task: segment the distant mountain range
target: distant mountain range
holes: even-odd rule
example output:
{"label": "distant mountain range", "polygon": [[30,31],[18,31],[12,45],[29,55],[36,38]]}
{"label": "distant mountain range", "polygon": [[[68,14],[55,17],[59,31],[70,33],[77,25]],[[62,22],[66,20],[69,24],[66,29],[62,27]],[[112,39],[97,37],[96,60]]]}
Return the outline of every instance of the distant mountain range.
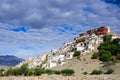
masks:
{"label": "distant mountain range", "polygon": [[14,66],[20,63],[21,62],[25,60],[12,55],[0,55],[0,65],[5,66]]}

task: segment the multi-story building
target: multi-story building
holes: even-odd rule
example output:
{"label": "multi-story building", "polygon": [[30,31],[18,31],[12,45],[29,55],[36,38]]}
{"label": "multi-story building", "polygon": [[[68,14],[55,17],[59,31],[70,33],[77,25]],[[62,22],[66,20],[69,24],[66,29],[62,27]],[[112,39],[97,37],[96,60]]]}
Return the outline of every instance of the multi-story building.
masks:
{"label": "multi-story building", "polygon": [[88,34],[93,34],[93,33],[97,35],[108,35],[110,32],[110,28],[106,26],[104,26],[99,28],[98,28],[87,31]]}

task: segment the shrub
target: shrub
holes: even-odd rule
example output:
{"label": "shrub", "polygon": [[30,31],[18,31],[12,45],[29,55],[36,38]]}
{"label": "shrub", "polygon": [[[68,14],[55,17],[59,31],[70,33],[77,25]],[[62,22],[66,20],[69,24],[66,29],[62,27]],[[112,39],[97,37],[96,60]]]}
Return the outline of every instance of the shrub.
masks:
{"label": "shrub", "polygon": [[[100,45],[98,48],[100,54],[99,57],[101,61],[110,61],[112,57],[114,57],[112,60],[116,61],[114,60],[120,60],[120,55],[119,57],[120,50],[119,46],[120,48],[120,39],[118,38],[112,40],[112,36],[110,35],[106,35],[104,36],[103,37],[103,43],[101,44]],[[103,54],[102,55],[102,53],[103,53]],[[107,54],[106,55],[106,53],[107,53]]]}
{"label": "shrub", "polygon": [[12,75],[14,74],[14,70],[11,68],[7,70],[4,74],[5,76]]}
{"label": "shrub", "polygon": [[20,68],[17,68],[13,70],[14,72],[13,73],[15,76],[22,75],[21,70]]}
{"label": "shrub", "polygon": [[103,71],[99,70],[93,70],[91,74],[92,75],[98,75],[103,73]]}
{"label": "shrub", "polygon": [[119,44],[120,40],[119,38],[115,38],[117,39],[113,39],[112,43],[115,44]]}
{"label": "shrub", "polygon": [[34,69],[29,69],[27,75],[28,76],[34,75],[35,71]]}
{"label": "shrub", "polygon": [[109,43],[110,43],[112,39],[112,35],[104,35],[103,37],[103,41]]}
{"label": "shrub", "polygon": [[99,55],[98,53],[95,53],[92,55],[92,59],[98,59]]}
{"label": "shrub", "polygon": [[3,71],[0,71],[0,75],[1,77],[3,73],[1,72]]}
{"label": "shrub", "polygon": [[100,58],[98,58],[102,61],[106,61],[106,62],[111,60],[112,58],[111,52],[103,50],[102,50],[100,51],[99,52]]}
{"label": "shrub", "polygon": [[0,69],[0,76],[3,76],[3,72],[6,71],[4,69]]}
{"label": "shrub", "polygon": [[116,64],[116,62],[112,61],[107,61],[109,62],[104,62],[103,68],[104,67],[108,67]]}
{"label": "shrub", "polygon": [[84,76],[85,75],[89,74],[87,72],[83,72]]}
{"label": "shrub", "polygon": [[101,61],[110,61],[111,59],[111,54],[102,54],[100,58]]}
{"label": "shrub", "polygon": [[73,74],[74,74],[74,70],[72,69],[65,69],[60,72],[64,75],[68,75],[69,76]]}
{"label": "shrub", "polygon": [[60,71],[56,71],[55,69],[54,73],[56,74],[60,74],[62,72]]}
{"label": "shrub", "polygon": [[39,68],[35,68],[35,72],[34,75],[38,76],[42,74],[42,70]]}
{"label": "shrub", "polygon": [[[16,76],[21,75],[28,76],[32,76],[33,75],[38,76],[44,73],[51,74],[57,74],[70,75],[74,74],[74,70],[70,69],[65,69],[60,71],[58,70],[53,70],[49,69],[45,70],[45,69],[40,67],[34,68],[32,68],[30,69],[26,67],[28,66],[24,65],[19,68],[11,69],[13,68],[11,68],[6,71],[5,71],[4,75],[3,72],[4,71],[0,70],[0,76],[4,76],[2,75],[7,76],[12,75]],[[24,73],[23,70],[24,70],[26,71]],[[26,70],[24,69],[28,69]]]}
{"label": "shrub", "polygon": [[48,69],[44,71],[48,74],[54,74],[54,71],[50,69]]}
{"label": "shrub", "polygon": [[79,51],[75,51],[73,55],[73,57],[75,57],[80,56],[81,52]]}
{"label": "shrub", "polygon": [[62,72],[57,70],[52,70],[48,69],[44,71],[48,74],[60,74]]}
{"label": "shrub", "polygon": [[25,76],[27,75],[28,71],[28,64],[23,64],[20,68],[21,74]]}
{"label": "shrub", "polygon": [[112,69],[108,69],[106,73],[104,74],[111,74],[115,71]]}

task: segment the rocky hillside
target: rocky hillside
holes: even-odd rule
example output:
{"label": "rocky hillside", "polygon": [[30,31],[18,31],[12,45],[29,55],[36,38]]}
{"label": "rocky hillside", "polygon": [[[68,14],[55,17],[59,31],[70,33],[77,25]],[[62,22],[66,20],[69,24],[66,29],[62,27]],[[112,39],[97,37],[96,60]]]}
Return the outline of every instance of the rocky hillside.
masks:
{"label": "rocky hillside", "polygon": [[23,61],[24,61],[24,60],[15,56],[9,55],[1,55],[0,58],[0,63],[1,67],[4,66],[14,66],[18,64]]}
{"label": "rocky hillside", "polygon": [[[65,61],[72,59],[73,59],[73,55],[75,51],[80,51],[82,56],[92,53],[99,51],[97,49],[97,48],[103,41],[103,35],[112,35],[112,39],[119,38],[119,36],[114,33],[110,32],[110,28],[106,26],[105,26],[98,28],[89,30],[84,33],[79,34],[79,36],[75,38],[74,39],[73,41],[65,43],[59,50],[51,50],[50,52],[42,54],[44,55],[42,56],[40,56],[36,58],[30,58],[27,60],[23,62],[22,62],[18,65],[16,66],[19,67],[24,64],[27,63],[28,63],[30,69],[31,68],[36,67],[41,65],[43,67],[47,69],[52,68],[58,66],[64,65],[68,62]],[[87,65],[86,67],[88,67]]]}

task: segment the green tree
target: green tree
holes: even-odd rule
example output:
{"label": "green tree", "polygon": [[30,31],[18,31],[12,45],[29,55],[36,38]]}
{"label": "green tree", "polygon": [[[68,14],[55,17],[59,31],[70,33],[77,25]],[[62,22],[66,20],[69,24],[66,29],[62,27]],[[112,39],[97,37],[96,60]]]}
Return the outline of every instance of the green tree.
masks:
{"label": "green tree", "polygon": [[114,39],[113,39],[112,43],[115,44],[120,44],[120,39],[118,38]]}
{"label": "green tree", "polygon": [[103,37],[103,41],[109,43],[110,43],[112,39],[112,35],[104,35]]}
{"label": "green tree", "polygon": [[23,64],[20,68],[20,73],[25,76],[27,75],[28,71],[28,64]]}
{"label": "green tree", "polygon": [[109,51],[101,50],[99,53],[100,57],[98,58],[102,61],[110,61],[112,58],[111,52]]}
{"label": "green tree", "polygon": [[[105,35],[105,36],[103,36],[103,43],[102,44],[100,44],[100,46],[98,47],[99,53],[101,54],[99,56],[101,61],[102,60],[102,61],[109,61],[111,59],[112,56],[113,60],[120,60],[120,39],[118,38],[112,40],[112,38],[111,35]],[[107,54],[102,54],[102,53],[106,53],[107,52]],[[101,51],[104,51],[104,52],[101,53]],[[105,51],[107,51],[105,52]],[[105,59],[106,58],[106,59]]]}
{"label": "green tree", "polygon": [[79,51],[75,51],[73,55],[73,57],[75,57],[80,56],[81,52]]}
{"label": "green tree", "polygon": [[92,55],[92,59],[98,59],[99,55],[98,53],[95,53]]}

